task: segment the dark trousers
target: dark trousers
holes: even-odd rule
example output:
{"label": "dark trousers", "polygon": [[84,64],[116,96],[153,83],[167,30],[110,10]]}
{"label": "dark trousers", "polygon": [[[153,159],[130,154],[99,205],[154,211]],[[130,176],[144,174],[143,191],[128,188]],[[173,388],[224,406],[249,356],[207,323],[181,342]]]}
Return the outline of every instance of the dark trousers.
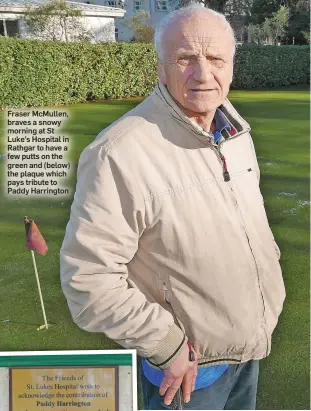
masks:
{"label": "dark trousers", "polygon": [[[259,360],[252,360],[248,362],[236,365],[230,365],[224,373],[215,383],[208,387],[194,391],[191,395],[191,400],[188,404],[183,403],[183,409],[188,410],[255,410],[256,406],[256,399],[259,370]],[[176,401],[173,400],[170,406],[164,405],[163,398],[159,394],[159,388],[150,383],[144,376],[142,371],[142,387],[144,402],[144,410],[153,410],[176,409]]]}

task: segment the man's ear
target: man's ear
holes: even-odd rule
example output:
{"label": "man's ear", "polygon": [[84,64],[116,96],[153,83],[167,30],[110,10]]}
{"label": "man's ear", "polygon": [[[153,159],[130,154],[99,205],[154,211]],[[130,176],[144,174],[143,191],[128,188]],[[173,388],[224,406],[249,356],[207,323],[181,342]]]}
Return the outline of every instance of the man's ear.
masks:
{"label": "man's ear", "polygon": [[158,74],[160,81],[163,85],[166,85],[166,77],[163,63],[158,59],[157,65],[158,69]]}

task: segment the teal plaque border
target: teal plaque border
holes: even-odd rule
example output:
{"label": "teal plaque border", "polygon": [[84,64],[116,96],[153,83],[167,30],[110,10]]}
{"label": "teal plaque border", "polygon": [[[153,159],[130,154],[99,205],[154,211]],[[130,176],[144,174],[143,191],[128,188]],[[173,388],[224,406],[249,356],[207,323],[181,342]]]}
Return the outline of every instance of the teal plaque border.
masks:
{"label": "teal plaque border", "polygon": [[117,366],[133,366],[132,354],[73,354],[68,353],[61,355],[56,354],[36,355],[21,355],[15,356],[11,355],[7,356],[0,356],[0,367],[27,367],[36,366],[40,367],[47,366],[96,366],[104,365]]}

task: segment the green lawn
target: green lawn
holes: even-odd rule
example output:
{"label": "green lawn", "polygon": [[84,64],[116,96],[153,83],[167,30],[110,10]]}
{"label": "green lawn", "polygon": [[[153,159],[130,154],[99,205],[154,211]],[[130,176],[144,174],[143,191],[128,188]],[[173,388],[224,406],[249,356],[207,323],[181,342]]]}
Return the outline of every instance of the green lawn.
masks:
{"label": "green lawn", "polygon": [[[258,402],[258,409],[310,409],[309,396],[310,389],[309,378],[309,338],[310,332],[309,309],[309,186],[309,94],[307,88],[266,91],[232,91],[229,99],[252,126],[252,132],[261,169],[261,186],[271,227],[282,252],[281,260],[287,292],[287,299],[274,336],[271,356],[261,362],[261,369]],[[0,218],[0,351],[19,350],[107,349],[119,347],[103,335],[84,332],[73,324],[59,285],[59,252],[69,214],[71,200],[7,200],[2,196],[4,168],[0,159],[1,175]],[[102,102],[75,105],[69,108],[72,115],[65,132],[72,137],[71,160],[76,163],[83,148],[94,139],[97,133],[138,103],[140,98],[124,101]],[[47,331],[37,331],[37,326],[43,323],[30,252],[25,246],[24,214],[36,219],[49,247],[48,255],[36,257],[48,319],[53,326]],[[3,113],[0,113],[0,152],[3,152],[4,137],[3,128]],[[74,187],[74,177],[70,181]]]}

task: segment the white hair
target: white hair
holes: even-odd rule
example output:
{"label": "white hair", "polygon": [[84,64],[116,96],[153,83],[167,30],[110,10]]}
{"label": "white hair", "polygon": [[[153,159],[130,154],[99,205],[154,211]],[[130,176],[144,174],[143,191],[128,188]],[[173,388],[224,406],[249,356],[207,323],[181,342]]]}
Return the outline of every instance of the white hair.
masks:
{"label": "white hair", "polygon": [[174,10],[162,18],[156,26],[154,37],[154,41],[155,49],[159,59],[164,61],[163,38],[164,33],[173,20],[179,20],[185,17],[201,13],[207,15],[211,17],[217,17],[224,26],[224,31],[229,33],[232,37],[233,57],[236,49],[236,42],[234,32],[230,24],[224,15],[211,9],[207,8],[202,4],[194,3],[177,10]]}

